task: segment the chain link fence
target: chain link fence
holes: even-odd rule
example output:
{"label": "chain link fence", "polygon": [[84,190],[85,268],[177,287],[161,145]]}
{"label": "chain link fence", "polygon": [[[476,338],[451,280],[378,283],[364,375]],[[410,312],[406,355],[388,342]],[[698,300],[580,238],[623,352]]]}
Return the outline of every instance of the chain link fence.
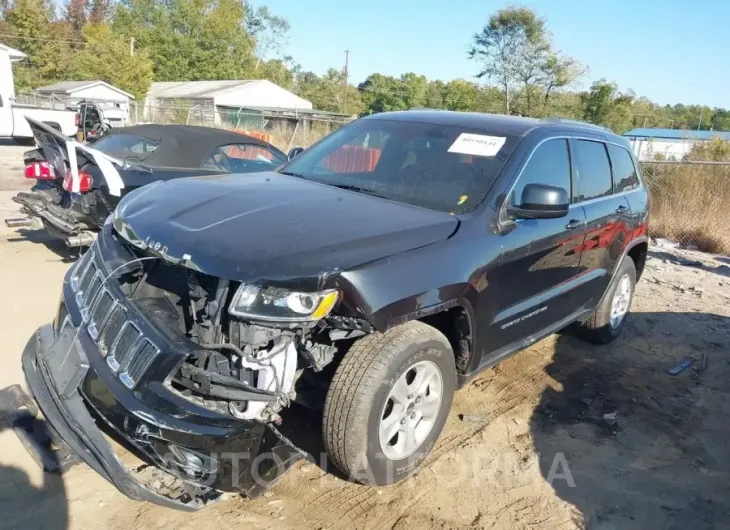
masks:
{"label": "chain link fence", "polygon": [[131,105],[130,110],[130,122],[135,124],[148,123],[205,126],[225,129],[261,138],[286,152],[293,147],[299,146],[306,147],[352,121],[352,117],[317,111],[304,111],[275,109],[265,110],[256,110],[246,109],[236,110],[213,106],[157,105],[151,106]]}
{"label": "chain link fence", "polygon": [[68,105],[64,100],[52,95],[45,95],[30,93],[17,93],[13,102],[14,105],[24,105],[46,109],[53,110],[65,110]]}
{"label": "chain link fence", "polygon": [[[98,104],[105,113],[113,114],[113,126],[132,125],[148,123],[161,124],[194,125],[220,128],[251,135],[269,142],[284,151],[296,146],[306,147],[351,121],[353,117],[322,111],[287,109],[242,109],[238,110],[210,105],[185,104],[184,100],[165,104],[148,105],[131,101],[120,106],[108,101],[86,97],[85,101]],[[66,101],[56,96],[31,93],[18,93],[15,98],[15,104],[57,110],[73,108],[75,102]]]}
{"label": "chain link fence", "polygon": [[646,161],[640,163],[643,175],[651,196],[650,229],[652,237],[668,240],[669,244],[675,243],[682,247],[720,254],[730,254],[730,162],[700,161]]}

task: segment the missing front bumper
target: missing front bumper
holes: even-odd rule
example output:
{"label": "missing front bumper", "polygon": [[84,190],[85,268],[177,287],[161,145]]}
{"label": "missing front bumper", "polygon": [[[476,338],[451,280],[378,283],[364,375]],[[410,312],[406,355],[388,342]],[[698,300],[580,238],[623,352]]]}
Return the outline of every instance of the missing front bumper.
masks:
{"label": "missing front bumper", "polygon": [[137,480],[117,457],[87,409],[77,389],[67,386],[63,397],[56,389],[48,370],[46,354],[48,345],[53,343],[54,335],[50,325],[45,325],[38,329],[27,344],[22,356],[22,364],[28,386],[46,419],[64,442],[92,468],[126,495],[135,500],[144,500],[178,509],[189,510],[196,510],[221,497],[220,492],[190,484],[180,484],[177,490],[170,487],[170,480],[165,483],[166,492],[173,491],[178,494],[174,496],[163,494]]}
{"label": "missing front bumper", "polygon": [[[272,426],[253,422],[236,422],[241,427],[231,436],[211,436],[206,427],[190,423],[183,429],[172,430],[142,419],[117,400],[93,367],[93,362],[85,362],[85,353],[76,342],[75,327],[73,344],[63,344],[60,351],[64,359],[62,368],[55,359],[58,341],[50,324],[38,329],[27,344],[22,356],[22,363],[29,390],[47,421],[62,440],[91,467],[131,499],[148,501],[182,510],[197,510],[224,497],[222,491],[232,491],[252,497],[258,496],[279,479],[289,467],[306,455],[294,446]],[[177,455],[195,461],[196,454],[204,462],[207,449],[213,445],[219,456],[229,457],[205,477],[186,475],[171,461],[164,459],[160,449],[182,449]],[[132,447],[148,464],[132,469],[128,468],[115,453],[99,426],[123,446]]]}

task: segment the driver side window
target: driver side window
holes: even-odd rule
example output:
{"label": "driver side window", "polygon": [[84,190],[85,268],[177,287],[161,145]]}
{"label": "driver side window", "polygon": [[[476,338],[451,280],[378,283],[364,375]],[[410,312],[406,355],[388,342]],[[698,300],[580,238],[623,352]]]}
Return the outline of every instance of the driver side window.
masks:
{"label": "driver side window", "polygon": [[523,190],[527,184],[544,184],[565,189],[570,196],[571,188],[571,170],[567,139],[552,139],[541,144],[533,153],[520,175],[511,195],[510,201],[513,206],[520,206]]}

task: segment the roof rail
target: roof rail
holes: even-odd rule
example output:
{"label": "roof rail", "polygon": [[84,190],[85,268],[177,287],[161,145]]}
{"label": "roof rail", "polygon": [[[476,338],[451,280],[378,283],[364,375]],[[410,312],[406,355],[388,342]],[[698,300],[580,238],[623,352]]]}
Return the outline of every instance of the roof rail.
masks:
{"label": "roof rail", "polygon": [[598,129],[614,133],[608,128],[603,126],[590,123],[578,120],[567,119],[563,118],[555,117],[546,117],[542,121],[553,123],[558,123],[579,125],[585,127]]}

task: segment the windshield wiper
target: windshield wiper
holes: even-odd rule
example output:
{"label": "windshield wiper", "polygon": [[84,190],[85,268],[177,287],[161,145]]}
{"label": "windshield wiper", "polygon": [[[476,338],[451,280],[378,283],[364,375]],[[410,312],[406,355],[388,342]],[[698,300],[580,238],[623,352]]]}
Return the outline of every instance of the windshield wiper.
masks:
{"label": "windshield wiper", "polygon": [[353,185],[345,184],[330,184],[333,186],[345,190],[357,192],[384,199],[388,199],[388,197],[378,193],[374,190]]}
{"label": "windshield wiper", "polygon": [[306,180],[308,180],[307,177],[302,174],[288,171],[279,171],[279,173],[286,175],[295,177],[300,178]]}

